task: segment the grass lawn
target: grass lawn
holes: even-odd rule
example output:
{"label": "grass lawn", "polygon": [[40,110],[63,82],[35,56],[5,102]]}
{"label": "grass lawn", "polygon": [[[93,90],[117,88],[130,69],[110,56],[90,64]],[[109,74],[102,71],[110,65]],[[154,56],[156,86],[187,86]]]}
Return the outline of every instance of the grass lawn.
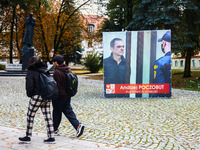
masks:
{"label": "grass lawn", "polygon": [[90,74],[90,71],[88,70],[82,70],[76,69],[78,70],[72,70],[72,72],[77,74],[78,75],[86,74]]}
{"label": "grass lawn", "polygon": [[172,70],[172,88],[177,88],[184,89],[193,90],[200,91],[200,71],[191,71],[191,77],[187,78],[183,78],[184,71],[176,70]]}
{"label": "grass lawn", "polygon": [[[183,74],[184,72],[180,70],[172,70],[172,88],[184,89],[191,90],[200,91],[200,71],[191,71],[191,75],[192,77],[187,78],[183,78]],[[71,71],[79,75],[84,74],[90,79],[103,80],[103,74],[97,74],[93,75],[89,73],[91,72],[87,70],[73,70]]]}

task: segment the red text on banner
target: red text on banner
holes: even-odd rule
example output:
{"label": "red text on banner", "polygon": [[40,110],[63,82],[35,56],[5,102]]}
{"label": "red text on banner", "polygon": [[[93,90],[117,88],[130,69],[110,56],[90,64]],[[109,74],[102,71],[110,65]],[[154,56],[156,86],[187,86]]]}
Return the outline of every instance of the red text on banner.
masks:
{"label": "red text on banner", "polygon": [[165,93],[169,93],[169,83],[164,83],[160,84],[106,84],[106,94],[133,94],[137,93],[144,94],[148,94]]}

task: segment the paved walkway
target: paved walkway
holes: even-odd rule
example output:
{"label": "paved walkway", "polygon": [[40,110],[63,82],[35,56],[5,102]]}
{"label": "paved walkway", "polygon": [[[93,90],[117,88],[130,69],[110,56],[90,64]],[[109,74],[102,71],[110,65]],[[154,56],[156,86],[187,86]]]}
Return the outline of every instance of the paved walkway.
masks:
{"label": "paved walkway", "polygon": [[79,138],[74,139],[62,136],[56,136],[56,144],[45,144],[44,145],[43,140],[46,136],[46,134],[40,133],[33,133],[33,135],[31,139],[31,144],[23,144],[19,142],[18,138],[20,135],[23,136],[25,132],[25,131],[13,128],[5,127],[0,126],[0,150],[9,150],[13,149],[14,150],[108,150],[112,149],[123,150],[128,150],[128,148],[121,148],[123,147],[117,148],[112,145],[108,145],[100,143],[83,140],[81,138],[77,139]]}
{"label": "paved walkway", "polygon": [[59,129],[61,136],[56,137],[56,144],[52,145],[47,145],[43,143],[43,138],[46,138],[46,129],[43,115],[40,110],[37,113],[34,122],[32,143],[28,145],[19,144],[18,137],[25,135],[27,106],[29,101],[24,90],[25,84],[25,77],[0,77],[0,150],[9,149],[47,149],[81,149],[85,150],[89,149],[115,149],[154,150],[189,150],[200,149],[200,92],[175,89],[172,89],[172,99],[161,99],[157,98],[147,99],[139,99],[121,98],[105,99],[103,96],[103,81],[93,80],[89,80],[79,76],[79,85],[78,94],[72,98],[72,106],[80,122],[86,126],[85,131],[80,139],[75,138],[76,132],[64,115]]}

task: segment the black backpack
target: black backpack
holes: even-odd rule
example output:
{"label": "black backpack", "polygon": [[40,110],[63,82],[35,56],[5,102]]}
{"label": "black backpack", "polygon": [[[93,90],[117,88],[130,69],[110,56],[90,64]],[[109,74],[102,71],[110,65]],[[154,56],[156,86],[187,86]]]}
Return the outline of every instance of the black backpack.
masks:
{"label": "black backpack", "polygon": [[71,97],[75,95],[77,93],[78,89],[78,78],[76,74],[71,72],[72,71],[66,71],[68,72],[64,72],[66,76],[66,93]]}
{"label": "black backpack", "polygon": [[57,84],[53,77],[53,76],[50,75],[49,71],[45,70],[47,71],[40,73],[40,89],[41,97],[46,100],[51,100],[57,97],[58,95],[58,89]]}

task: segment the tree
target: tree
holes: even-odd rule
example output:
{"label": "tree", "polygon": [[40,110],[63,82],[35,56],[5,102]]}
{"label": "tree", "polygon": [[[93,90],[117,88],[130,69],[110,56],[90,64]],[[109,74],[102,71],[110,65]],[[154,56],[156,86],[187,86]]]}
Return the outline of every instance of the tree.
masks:
{"label": "tree", "polygon": [[84,64],[91,72],[92,73],[97,73],[103,66],[103,55],[99,54],[98,52],[92,51],[92,53],[90,53],[90,54],[86,56]]}
{"label": "tree", "polygon": [[94,34],[92,38],[96,40],[97,42],[101,42],[102,40],[102,33],[105,32],[117,31],[121,31],[125,30],[126,26],[130,23],[133,16],[133,12],[132,8],[136,5],[138,4],[139,0],[120,0],[122,1],[115,0],[111,0],[107,3],[106,4],[103,0],[99,0],[101,5],[104,7],[106,6],[107,11],[104,15],[108,17],[105,17],[103,22],[99,28],[99,30]]}
{"label": "tree", "polygon": [[[10,38],[8,30],[9,30],[11,19],[10,20],[11,16],[10,9],[8,8],[4,8],[0,9],[0,23],[1,21],[0,26],[0,43],[1,47],[0,48],[2,49],[8,47],[9,49],[9,40],[10,42],[9,38]],[[5,52],[3,52],[4,54],[2,55],[5,55]],[[1,52],[2,54],[2,51]]]}
{"label": "tree", "polygon": [[[91,0],[88,0],[79,6],[79,7],[76,8],[75,9],[73,0],[62,0],[57,16],[54,20],[56,24],[56,28],[54,36],[54,55],[59,52],[59,49],[62,50],[61,48],[62,48],[67,45],[68,49],[68,51],[73,50],[73,47],[77,46],[77,44],[80,44],[80,40],[81,32],[80,28],[81,26],[78,12],[79,8],[86,4],[86,3],[90,1]],[[71,38],[67,37],[64,38],[64,35],[71,35]],[[72,47],[69,46],[72,45]],[[75,40],[70,40],[73,39]],[[73,41],[74,43],[71,42]]]}
{"label": "tree", "polygon": [[81,64],[82,51],[83,53],[84,49],[83,49],[79,46],[75,46],[72,52],[68,51],[65,51],[64,57],[66,61],[67,66],[69,62],[74,62],[76,64]]}
{"label": "tree", "polygon": [[12,13],[12,17],[11,17],[12,19],[10,21],[10,47],[9,45],[10,49],[10,63],[13,63],[12,59],[13,51],[13,40],[14,28],[15,24],[16,12],[17,7],[19,6],[24,9],[28,9],[28,7],[26,5],[26,0],[12,0],[8,1],[6,0],[2,0],[1,3],[0,7],[2,8],[0,9],[7,9],[5,8],[10,9],[8,10]]}
{"label": "tree", "polygon": [[132,18],[133,14],[132,8],[137,4],[139,0],[120,0],[122,1],[116,0],[110,0],[108,4],[107,5],[107,11],[106,15],[108,16],[107,20],[106,18],[102,27],[103,31],[120,31],[125,30],[125,28],[130,22]]}
{"label": "tree", "polygon": [[[25,19],[28,15],[29,11],[36,7],[35,5],[37,0],[17,0],[5,1],[3,0],[2,4],[1,2],[1,7],[3,7],[3,10],[8,10],[7,14],[6,15],[4,11],[4,17],[2,18],[9,18],[11,19],[3,20],[2,23],[5,24],[10,24],[10,27],[9,27],[3,31],[5,32],[1,34],[1,38],[3,37],[4,44],[5,42],[7,47],[8,43],[7,45],[8,38],[10,42],[9,43],[10,50],[9,54],[10,58],[10,63],[12,63],[12,59],[13,51],[17,50],[20,61],[21,63],[21,50],[23,46],[22,40],[25,32],[25,22],[24,24]],[[42,2],[46,4],[47,2],[47,0],[43,0]],[[5,37],[8,33],[11,36],[9,37]]]}
{"label": "tree", "polygon": [[191,57],[195,50],[199,49],[199,27],[200,23],[199,19],[200,11],[197,0],[163,0],[159,1],[153,0],[143,0],[133,9],[134,13],[133,19],[126,29],[131,30],[139,30],[172,29],[172,50],[175,52],[180,51],[186,53],[186,60],[184,72],[184,77],[188,77],[192,75],[190,75],[190,61]]}
{"label": "tree", "polygon": [[[0,6],[3,9],[2,14],[4,15],[6,12],[6,7],[8,11],[7,15],[3,16],[0,21],[3,23],[0,26],[0,31],[4,31],[0,36],[1,43],[6,43],[8,46],[8,39],[10,44],[10,61],[12,64],[12,59],[13,49],[17,49],[20,56],[21,54],[21,49],[23,46],[22,40],[24,35],[25,29],[24,19],[28,16],[29,11],[33,13],[33,17],[36,18],[36,24],[35,28],[33,44],[36,49],[37,54],[42,57],[43,61],[50,61],[50,57],[58,53],[62,53],[66,55],[74,55],[73,51],[81,51],[80,47],[81,39],[81,23],[78,12],[79,8],[91,0],[88,0],[81,5],[75,9],[73,0],[63,0],[61,1],[53,0],[48,3],[48,0],[26,0],[20,1],[22,0],[12,1],[14,0],[9,1],[3,0]],[[10,8],[15,8],[14,11]],[[28,5],[28,8],[24,7]],[[10,7],[14,5],[15,7]]]}
{"label": "tree", "polygon": [[191,62],[191,56],[193,56],[198,52],[200,51],[200,44],[199,46],[200,38],[200,11],[199,2],[196,1],[198,0],[187,0],[183,1],[177,2],[178,7],[183,9],[181,16],[180,15],[181,24],[177,27],[179,32],[177,34],[178,42],[180,46],[183,50],[182,52],[186,57],[184,72],[184,76],[182,77],[189,77],[191,76],[190,72]]}
{"label": "tree", "polygon": [[32,9],[34,10],[34,14],[36,15],[37,19],[37,23],[35,28],[36,31],[34,37],[35,44],[34,44],[37,50],[37,53],[42,56],[43,61],[50,61],[49,55],[51,52],[51,51],[53,48],[51,42],[52,44],[51,35],[52,28],[51,23],[51,16],[49,15],[49,11],[51,10],[50,6],[50,2],[46,1],[35,0],[35,4],[34,4]]}
{"label": "tree", "polygon": [[[61,54],[65,55],[65,58],[72,60],[71,58],[78,58],[78,56],[73,56],[76,55],[80,55],[74,52],[77,51],[77,47],[80,51],[81,39],[81,35],[82,27],[80,18],[78,10],[81,7],[91,0],[88,0],[81,5],[79,7],[75,8],[73,0],[63,0],[59,1],[55,0],[53,0],[49,3],[50,9],[45,8],[40,2],[38,9],[35,9],[35,13],[37,14],[38,21],[38,25],[36,25],[36,36],[35,34],[36,39],[35,40],[38,44],[36,45],[36,49],[38,49],[38,53],[41,54],[44,61],[51,61],[50,59],[50,55],[52,56],[51,57],[57,54]],[[73,61],[78,62],[77,60],[73,60]]]}

